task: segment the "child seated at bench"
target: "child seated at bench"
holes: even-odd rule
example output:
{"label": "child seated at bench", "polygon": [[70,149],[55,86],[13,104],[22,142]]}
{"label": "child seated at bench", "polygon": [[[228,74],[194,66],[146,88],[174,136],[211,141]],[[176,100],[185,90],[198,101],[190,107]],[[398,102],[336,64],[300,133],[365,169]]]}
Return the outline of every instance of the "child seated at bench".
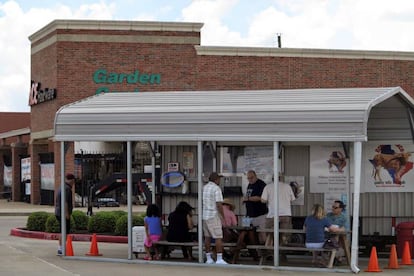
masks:
{"label": "child seated at bench", "polygon": [[162,224],[161,220],[160,213],[158,206],[154,204],[152,204],[147,207],[146,213],[146,217],[144,219],[144,224],[146,235],[144,243],[145,250],[147,254],[144,258],[146,260],[152,260],[150,249],[154,247],[155,253],[154,259],[158,260],[159,258],[158,250],[156,246],[153,246],[153,242],[160,240],[162,233]]}

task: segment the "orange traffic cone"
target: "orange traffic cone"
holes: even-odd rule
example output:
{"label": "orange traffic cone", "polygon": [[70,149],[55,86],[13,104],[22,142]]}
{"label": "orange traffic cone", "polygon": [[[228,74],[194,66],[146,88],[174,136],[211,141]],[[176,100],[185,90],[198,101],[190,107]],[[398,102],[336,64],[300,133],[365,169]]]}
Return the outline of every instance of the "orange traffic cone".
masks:
{"label": "orange traffic cone", "polygon": [[72,239],[71,235],[69,235],[67,236],[66,245],[66,256],[74,256],[74,253],[72,245]]}
{"label": "orange traffic cone", "polygon": [[92,236],[92,240],[91,244],[90,251],[89,253],[86,253],[86,255],[91,256],[101,256],[103,255],[99,253],[97,242],[96,234],[94,233]]}
{"label": "orange traffic cone", "polygon": [[405,265],[412,265],[411,256],[410,246],[408,241],[405,241],[402,257],[401,262],[400,264]]}
{"label": "orange traffic cone", "polygon": [[397,255],[396,246],[395,244],[392,244],[391,249],[388,265],[387,269],[397,269],[399,268]]}
{"label": "orange traffic cone", "polygon": [[377,247],[373,246],[371,252],[368,267],[365,271],[366,272],[380,272],[382,271],[379,267],[376,248]]}

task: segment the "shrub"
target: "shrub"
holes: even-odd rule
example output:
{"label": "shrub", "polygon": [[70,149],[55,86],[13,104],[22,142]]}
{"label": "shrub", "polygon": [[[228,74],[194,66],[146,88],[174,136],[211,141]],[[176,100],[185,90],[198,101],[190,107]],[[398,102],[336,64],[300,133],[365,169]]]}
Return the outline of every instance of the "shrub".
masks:
{"label": "shrub", "polygon": [[[126,214],[117,219],[116,223],[115,232],[116,235],[125,236],[127,236],[128,232],[128,215]],[[135,226],[143,226],[144,224],[144,216],[146,215],[138,214],[134,214],[132,218],[132,225]]]}
{"label": "shrub", "polygon": [[46,222],[49,216],[49,213],[42,211],[37,211],[39,212],[34,212],[30,214],[27,221],[26,228],[31,231],[45,231],[46,226]]}
{"label": "shrub", "polygon": [[[51,233],[60,233],[61,231],[59,222],[57,220],[55,215],[52,214],[51,213],[47,219],[46,224],[45,231]],[[70,232],[73,232],[75,228],[75,221],[73,215],[71,218],[71,225]]]}
{"label": "shrub", "polygon": [[51,214],[47,219],[46,224],[46,232],[53,233],[57,233],[61,232],[59,223],[58,222],[56,218],[56,216]]}
{"label": "shrub", "polygon": [[97,213],[91,217],[89,218],[88,225],[88,231],[91,233],[107,233],[114,232],[116,223],[116,216],[111,212],[106,212],[102,211]]}
{"label": "shrub", "polygon": [[128,214],[126,211],[120,210],[113,210],[115,211],[111,211],[115,216],[117,221],[120,217],[121,217]]}
{"label": "shrub", "polygon": [[88,226],[88,221],[89,219],[87,215],[83,212],[79,210],[74,210],[72,214],[72,217],[74,221],[73,227],[74,231],[81,230],[87,230]]}

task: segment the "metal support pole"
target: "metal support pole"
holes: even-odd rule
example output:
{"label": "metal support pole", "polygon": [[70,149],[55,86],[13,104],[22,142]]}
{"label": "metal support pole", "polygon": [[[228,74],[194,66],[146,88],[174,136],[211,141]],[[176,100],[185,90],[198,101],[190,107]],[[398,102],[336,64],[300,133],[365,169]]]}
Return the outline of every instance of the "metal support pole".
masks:
{"label": "metal support pole", "polygon": [[66,193],[65,188],[65,151],[64,149],[65,143],[63,140],[61,143],[61,157],[60,155],[61,162],[60,160],[61,166],[60,171],[61,171],[60,175],[61,183],[60,187],[61,191],[61,203],[60,201],[61,207],[61,232],[62,252],[63,256],[67,255],[66,254],[66,234],[67,236],[66,229],[66,218],[65,213],[66,215],[65,204]]}
{"label": "metal support pole", "polygon": [[353,211],[353,216],[352,235],[351,258],[351,269],[354,273],[358,273],[360,270],[357,265],[358,259],[357,261],[359,250],[358,244],[359,242],[358,238],[359,218],[359,212],[360,190],[361,176],[362,154],[362,142],[354,142],[354,161],[355,159],[354,166],[354,188]]}
{"label": "metal support pole", "polygon": [[203,181],[202,176],[203,170],[202,145],[202,141],[198,141],[197,146],[198,153],[197,157],[198,165],[198,195],[197,199],[198,219],[198,224],[197,228],[198,232],[198,249],[199,263],[203,263],[203,244],[202,240],[203,236],[202,229],[202,195]]}
{"label": "metal support pole", "polygon": [[274,221],[274,255],[274,266],[279,266],[279,211],[279,199],[278,195],[279,185],[279,142],[275,141],[273,144],[274,152],[274,158],[273,156],[274,162],[274,169],[273,167],[274,173]]}
{"label": "metal support pole", "polygon": [[131,141],[128,141],[127,144],[127,198],[128,220],[128,224],[127,222],[128,228],[128,259],[131,260],[132,258],[132,158]]}

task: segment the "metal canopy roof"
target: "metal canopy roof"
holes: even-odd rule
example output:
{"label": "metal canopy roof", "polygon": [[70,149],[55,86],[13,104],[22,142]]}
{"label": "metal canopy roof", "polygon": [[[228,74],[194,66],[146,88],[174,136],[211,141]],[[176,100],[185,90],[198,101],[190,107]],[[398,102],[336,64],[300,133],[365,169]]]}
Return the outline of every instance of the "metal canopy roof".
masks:
{"label": "metal canopy roof", "polygon": [[[191,91],[110,93],[97,95],[62,107],[56,114],[54,126],[56,141],[210,141],[366,141],[368,137],[368,125],[371,109],[385,109],[376,112],[376,117],[370,120],[373,135],[380,135],[390,130],[395,132],[396,125],[392,122],[398,122],[398,138],[412,139],[409,111],[414,107],[414,100],[400,87],[384,88],[304,89],[287,90]],[[392,118],[383,118],[380,114],[392,114]]]}

